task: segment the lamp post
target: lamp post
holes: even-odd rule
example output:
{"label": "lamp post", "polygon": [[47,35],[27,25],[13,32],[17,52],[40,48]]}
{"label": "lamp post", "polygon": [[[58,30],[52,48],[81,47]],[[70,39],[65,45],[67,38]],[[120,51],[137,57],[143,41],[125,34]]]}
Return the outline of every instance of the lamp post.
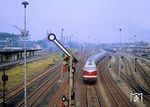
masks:
{"label": "lamp post", "polygon": [[[120,51],[121,49],[121,34],[122,28],[119,28],[120,34]],[[120,57],[119,59],[119,69],[118,67],[119,71],[119,74],[118,81],[120,81]]]}
{"label": "lamp post", "polygon": [[27,35],[26,28],[26,8],[29,3],[27,1],[23,1],[22,4],[24,7],[24,34],[23,32],[24,40],[24,103],[25,107],[27,107],[27,102],[26,97],[27,99],[27,95],[26,91],[27,93],[26,84],[26,45],[25,40]]}
{"label": "lamp post", "polygon": [[122,28],[119,28],[120,34],[120,49],[121,47],[121,34]]}

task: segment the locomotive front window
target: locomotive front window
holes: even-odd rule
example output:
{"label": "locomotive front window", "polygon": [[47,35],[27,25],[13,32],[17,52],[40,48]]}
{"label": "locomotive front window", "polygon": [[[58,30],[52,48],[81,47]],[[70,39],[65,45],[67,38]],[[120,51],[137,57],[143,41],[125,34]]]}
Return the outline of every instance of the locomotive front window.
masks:
{"label": "locomotive front window", "polygon": [[95,67],[85,67],[85,70],[95,70],[97,68]]}

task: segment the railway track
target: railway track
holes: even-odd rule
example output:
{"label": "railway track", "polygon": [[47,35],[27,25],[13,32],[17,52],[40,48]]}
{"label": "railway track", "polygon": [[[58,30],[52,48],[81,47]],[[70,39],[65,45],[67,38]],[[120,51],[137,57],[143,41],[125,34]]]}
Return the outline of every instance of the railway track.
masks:
{"label": "railway track", "polygon": [[88,56],[84,56],[83,61],[82,59],[79,65],[81,66],[79,66],[76,74],[75,83],[75,88],[74,86],[75,90],[74,88],[75,92],[75,100],[76,104],[74,105],[79,106],[81,106],[82,103],[80,99],[81,94],[81,90],[79,89],[81,89],[80,84],[82,80],[82,71],[85,61],[87,57]]}
{"label": "railway track", "polygon": [[[127,77],[126,77],[122,74],[122,76],[127,83],[137,92],[139,93],[143,93],[145,95],[143,96],[149,103],[150,101],[150,91],[146,90],[143,86],[139,85],[136,81],[132,80]],[[128,64],[129,69],[132,73],[131,67],[132,66]],[[125,79],[126,78],[127,78],[127,80]],[[128,63],[129,63],[129,62],[128,61]]]}
{"label": "railway track", "polygon": [[[150,62],[146,59],[142,58],[138,56],[133,56],[136,57],[138,59],[135,64],[136,64],[136,68],[139,72],[149,87],[150,85],[150,75],[149,77],[148,72],[146,72],[144,68],[139,62],[140,61],[146,65],[149,69],[150,71]],[[131,60],[134,65],[134,58],[132,57],[128,58]],[[130,56],[125,56],[128,57]]]}
{"label": "railway track", "polygon": [[[32,93],[32,90],[36,89],[33,87],[37,87],[36,88],[40,86],[40,84],[43,84],[41,83],[47,80],[45,79],[47,79],[52,76],[50,75],[53,74],[53,73],[56,69],[57,71],[60,65],[60,63],[56,65],[50,69],[36,77],[33,78],[27,81],[27,93],[28,95]],[[23,93],[24,89],[24,85],[22,84],[20,84],[18,85],[8,92],[5,97],[6,97],[6,103],[12,107],[12,106],[16,106],[17,102],[23,99],[24,95],[23,97],[24,91]]]}
{"label": "railway track", "polygon": [[96,83],[95,85],[91,84],[93,85],[87,85],[86,88],[87,88],[86,91],[87,89],[86,94],[86,103],[87,107],[101,107],[101,103],[98,91],[96,87]]}
{"label": "railway track", "polygon": [[130,68],[129,70],[129,66],[130,66],[127,59],[125,57],[123,61],[124,61],[125,72],[129,72],[125,74],[127,75],[126,76],[131,79],[134,80],[134,77],[132,72]]}
{"label": "railway track", "polygon": [[102,64],[104,71],[102,72],[102,69],[101,72],[102,76],[106,84],[109,91],[115,102],[117,106],[122,107],[129,107],[133,106],[130,102],[126,97],[123,96],[125,96],[115,84],[110,75],[108,72],[109,70],[107,66],[108,64],[106,60],[105,59],[105,63],[103,63],[103,66]]}
{"label": "railway track", "polygon": [[140,57],[137,57],[143,62],[150,68],[150,61],[149,63],[147,59],[144,59]]}
{"label": "railway track", "polygon": [[[148,101],[150,104],[150,92],[144,88],[144,87],[140,85],[133,79],[132,79],[129,77],[125,75],[121,72],[121,78],[126,82],[133,88],[131,89],[138,93],[143,93],[143,96],[144,100]],[[126,67],[128,67],[130,71],[131,72],[132,72],[132,68],[130,64],[129,63],[131,62],[127,61],[126,63]],[[116,66],[112,68],[114,69],[114,70],[117,75],[118,75],[117,68],[117,66]]]}
{"label": "railway track", "polygon": [[80,91],[81,95],[80,93],[81,97],[81,102],[83,102],[79,104],[83,107],[88,107],[87,93],[87,85],[86,85],[82,82],[80,85],[81,91],[80,89],[81,93]]}
{"label": "railway track", "polygon": [[138,63],[136,63],[137,70],[139,71],[145,82],[150,89],[150,78],[147,74],[143,68],[144,67],[140,67],[142,66]]}
{"label": "railway track", "polygon": [[150,80],[150,71],[149,73],[150,69],[150,62],[143,60],[141,60],[141,63],[143,64],[138,63],[142,66],[144,64],[145,64],[143,68],[144,70],[145,68],[145,72],[148,76]]}
{"label": "railway track", "polygon": [[51,107],[55,107],[59,106],[57,107],[61,106],[61,101],[62,103],[61,98],[63,94],[64,96],[64,93],[68,85],[68,81],[69,81],[67,77],[63,82],[59,88],[57,92],[54,96],[52,100],[49,105]]}
{"label": "railway track", "polygon": [[[136,63],[136,71],[138,71],[141,75],[143,79],[147,85],[149,88],[150,86],[150,78],[147,73],[146,73],[144,68],[137,62]],[[132,79],[132,80],[136,82],[134,79],[132,71],[131,67],[132,68],[130,64],[128,63],[130,63],[127,58],[125,58],[123,59],[125,67],[125,71],[128,72],[126,71],[130,72],[130,75],[127,75],[127,77]],[[132,62],[133,64],[133,59]],[[128,70],[128,68],[129,68],[129,69]]]}
{"label": "railway track", "polygon": [[142,60],[146,65],[150,68],[150,63],[146,62],[148,61]]}
{"label": "railway track", "polygon": [[102,107],[102,103],[100,97],[101,99],[100,94],[102,92],[100,92],[98,87],[97,86],[96,84],[94,87],[96,93],[95,93],[97,98],[98,106],[98,107]]}
{"label": "railway track", "polygon": [[[48,91],[48,88],[52,88],[52,87],[56,82],[60,76],[60,71],[58,71],[54,74],[52,74],[54,75],[50,78],[39,87],[31,94],[27,97],[27,103],[28,107],[30,107],[34,105],[40,97],[44,94],[47,89]],[[16,107],[24,107],[24,101],[21,101],[21,103],[18,103],[20,104]]]}

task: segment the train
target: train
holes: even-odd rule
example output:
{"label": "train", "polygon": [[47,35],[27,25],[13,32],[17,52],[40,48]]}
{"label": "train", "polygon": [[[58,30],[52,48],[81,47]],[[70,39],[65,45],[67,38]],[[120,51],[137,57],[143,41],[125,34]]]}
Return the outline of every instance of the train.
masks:
{"label": "train", "polygon": [[98,70],[97,72],[97,67],[96,66],[99,62],[100,61],[105,57],[106,53],[105,51],[102,51],[97,54],[90,56],[87,60],[84,66],[83,71],[83,79],[84,83],[89,83],[87,82],[92,83],[96,83],[98,75],[97,74]]}

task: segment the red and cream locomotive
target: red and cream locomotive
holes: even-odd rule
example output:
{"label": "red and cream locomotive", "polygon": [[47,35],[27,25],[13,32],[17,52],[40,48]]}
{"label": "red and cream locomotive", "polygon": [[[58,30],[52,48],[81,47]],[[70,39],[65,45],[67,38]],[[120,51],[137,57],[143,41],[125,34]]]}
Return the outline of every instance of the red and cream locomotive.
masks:
{"label": "red and cream locomotive", "polygon": [[106,51],[105,53],[105,51],[101,51],[100,53],[90,56],[86,62],[84,66],[83,73],[83,78],[84,82],[91,82],[89,81],[94,82],[98,81],[97,80],[97,75],[98,77],[97,72],[97,67],[96,66],[100,60],[102,60],[105,56]]}

